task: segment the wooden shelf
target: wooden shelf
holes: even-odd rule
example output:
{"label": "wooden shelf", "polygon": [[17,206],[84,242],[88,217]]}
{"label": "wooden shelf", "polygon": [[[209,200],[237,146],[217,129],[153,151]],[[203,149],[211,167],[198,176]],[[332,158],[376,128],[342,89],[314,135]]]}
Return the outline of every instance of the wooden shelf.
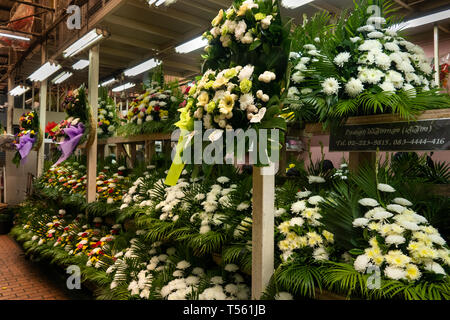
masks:
{"label": "wooden shelf", "polygon": [[[359,116],[355,117],[351,117],[347,120],[346,125],[354,125],[375,124],[382,123],[405,122],[409,122],[398,115],[390,114],[383,114],[381,115]],[[419,115],[415,119],[409,120],[412,122],[420,120],[443,119],[450,118],[450,109],[442,109],[428,110]],[[329,128],[324,131],[322,123],[307,123],[304,132],[307,136],[314,135],[330,135]]]}
{"label": "wooden shelf", "polygon": [[171,140],[171,134],[169,133],[153,133],[155,134],[144,135],[140,135],[128,137],[113,137],[105,139],[99,139],[97,143],[98,145],[115,144],[140,143],[139,142],[151,141],[170,140]]}

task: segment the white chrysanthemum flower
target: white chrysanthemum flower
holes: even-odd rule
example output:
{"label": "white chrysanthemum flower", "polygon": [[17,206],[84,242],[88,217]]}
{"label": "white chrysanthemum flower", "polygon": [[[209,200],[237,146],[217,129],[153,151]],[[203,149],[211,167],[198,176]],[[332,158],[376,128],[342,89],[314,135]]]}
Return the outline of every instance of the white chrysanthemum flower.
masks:
{"label": "white chrysanthemum flower", "polygon": [[291,207],[291,211],[294,213],[299,213],[305,210],[306,208],[306,201],[302,200],[300,201],[294,202]]}
{"label": "white chrysanthemum flower", "polygon": [[289,59],[298,59],[300,56],[300,54],[296,52],[290,52]]}
{"label": "white chrysanthemum flower", "polygon": [[387,192],[391,193],[396,191],[393,187],[387,184],[385,184],[379,183],[377,186],[378,190],[382,191],[383,192]]}
{"label": "white chrysanthemum flower", "polygon": [[369,265],[370,260],[368,256],[364,254],[363,255],[359,255],[355,260],[354,263],[354,267],[356,271],[364,273]]}
{"label": "white chrysanthemum flower", "polygon": [[288,98],[291,99],[295,99],[297,95],[301,94],[300,93],[299,90],[295,87],[290,87],[288,91]]}
{"label": "white chrysanthemum flower", "polygon": [[296,194],[297,198],[302,199],[310,196],[313,193],[310,191],[301,191],[303,192],[299,192]]}
{"label": "white chrysanthemum flower", "polygon": [[258,77],[258,80],[265,83],[269,83],[274,80],[276,79],[276,74],[272,72],[268,71],[266,71]]}
{"label": "white chrysanthemum flower", "polygon": [[308,176],[308,182],[309,184],[318,183],[325,183],[326,181],[323,177],[317,176]]}
{"label": "white chrysanthemum flower", "polygon": [[377,200],[370,198],[364,198],[358,201],[360,205],[371,207],[375,207],[379,206],[379,204]]}
{"label": "white chrysanthemum flower", "polygon": [[381,32],[377,31],[372,31],[374,32],[370,32],[367,36],[372,39],[377,39],[385,37],[383,36],[385,35]]}
{"label": "white chrysanthemum flower", "polygon": [[242,211],[247,210],[250,206],[251,205],[246,202],[243,202],[239,204],[236,208],[237,211]]}
{"label": "white chrysanthemum flower", "polygon": [[322,88],[324,93],[327,95],[333,95],[338,93],[339,91],[340,86],[338,80],[334,79],[336,78],[331,77],[331,78],[324,79],[326,80],[322,83]]}
{"label": "white chrysanthemum flower", "polygon": [[213,277],[210,279],[211,283],[215,285],[219,285],[224,283],[223,278],[220,276],[216,276],[214,277]]}
{"label": "white chrysanthemum flower", "polygon": [[289,221],[289,225],[292,226],[302,226],[304,223],[304,219],[303,219],[300,217],[296,217],[294,218],[293,218]]}
{"label": "white chrysanthemum flower", "polygon": [[361,38],[357,36],[358,37],[354,37],[350,38],[350,41],[353,43],[355,43],[359,41],[360,39],[361,41]]}
{"label": "white chrysanthemum flower", "polygon": [[228,183],[230,180],[228,177],[222,176],[218,178],[217,177],[217,182],[222,183],[220,184]]}
{"label": "white chrysanthemum flower", "polygon": [[406,208],[400,205],[396,204],[391,204],[386,207],[387,209],[387,210],[397,213],[401,214],[402,213],[406,210]]}
{"label": "white chrysanthemum flower", "polygon": [[363,227],[367,226],[367,225],[369,222],[369,220],[365,218],[358,218],[354,220],[352,224],[353,224],[354,227]]}
{"label": "white chrysanthemum flower", "polygon": [[356,97],[358,95],[364,90],[364,86],[360,79],[351,78],[347,83],[345,86],[345,91],[348,95],[352,97]]}
{"label": "white chrysanthemum flower", "polygon": [[293,300],[293,296],[288,292],[279,292],[274,296],[275,300]]}
{"label": "white chrysanthemum flower", "polygon": [[394,92],[396,91],[395,87],[391,82],[387,81],[386,81],[379,85],[379,87],[385,92]]}
{"label": "white chrysanthemum flower", "polygon": [[313,254],[313,258],[317,261],[321,261],[328,260],[329,256],[325,249],[322,247],[318,247],[318,248],[314,250]]}
{"label": "white chrysanthemum flower", "polygon": [[275,217],[279,217],[285,213],[286,213],[286,210],[284,208],[280,208],[276,210],[274,215]]}
{"label": "white chrysanthemum flower", "polygon": [[323,197],[319,196],[313,196],[309,198],[308,201],[311,205],[316,205],[321,202],[325,200]]}
{"label": "white chrysanthemum flower", "polygon": [[399,280],[406,279],[406,272],[404,271],[405,270],[400,268],[389,266],[385,268],[384,273],[386,277],[395,280]]}
{"label": "white chrysanthemum flower", "polygon": [[305,78],[303,74],[301,73],[303,72],[298,71],[296,72],[292,75],[292,78],[293,82],[298,84],[305,80]]}
{"label": "white chrysanthemum flower", "polygon": [[383,46],[380,41],[376,40],[364,40],[364,42],[357,48],[361,51],[381,51],[383,47]]}
{"label": "white chrysanthemum flower", "polygon": [[240,105],[240,109],[244,111],[247,110],[248,107],[254,105],[255,101],[254,96],[251,94],[252,93],[242,94],[239,100]]}
{"label": "white chrysanthemum flower", "polygon": [[334,60],[334,63],[340,67],[343,67],[345,63],[347,63],[349,60],[351,56],[352,55],[348,52],[342,52],[337,55]]}
{"label": "white chrysanthemum flower", "polygon": [[188,268],[192,265],[188,262],[189,261],[183,260],[179,262],[178,263],[176,267],[177,269],[181,269],[183,270]]}
{"label": "white chrysanthemum flower", "polygon": [[375,212],[372,216],[373,219],[378,220],[384,220],[389,218],[393,216],[393,214],[387,211],[386,211],[382,210],[384,211],[379,211]]}
{"label": "white chrysanthemum flower", "polygon": [[429,239],[433,242],[439,245],[443,246],[447,243],[446,242],[439,234],[431,234],[430,236],[429,234]]}
{"label": "white chrysanthemum flower", "polygon": [[433,261],[432,261],[425,263],[425,270],[436,273],[437,274],[441,274],[446,275],[445,271],[442,267],[442,266],[437,263]]}
{"label": "white chrysanthemum flower", "polygon": [[414,205],[408,200],[404,198],[396,198],[391,201],[395,203],[396,204],[401,205],[407,207]]}
{"label": "white chrysanthemum flower", "polygon": [[402,236],[398,235],[390,235],[385,238],[385,242],[388,244],[392,244],[397,245],[405,243],[406,239]]}

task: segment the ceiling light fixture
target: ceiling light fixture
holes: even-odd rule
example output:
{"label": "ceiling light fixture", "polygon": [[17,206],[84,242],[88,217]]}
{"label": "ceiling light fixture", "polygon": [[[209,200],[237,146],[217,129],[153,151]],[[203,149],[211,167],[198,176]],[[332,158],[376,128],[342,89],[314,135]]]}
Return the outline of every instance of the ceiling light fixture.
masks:
{"label": "ceiling light fixture", "polygon": [[282,5],[287,8],[290,9],[294,9],[307,4],[314,1],[315,0],[282,0]]}
{"label": "ceiling light fixture", "polygon": [[52,80],[52,83],[57,84],[59,84],[63,82],[69,78],[74,74],[70,72],[62,72],[56,77]]}
{"label": "ceiling light fixture", "polygon": [[117,79],[113,78],[112,79],[104,81],[104,82],[99,85],[99,87],[104,87],[108,86],[108,85],[113,83],[117,81],[115,80]]}
{"label": "ceiling light fixture", "polygon": [[29,90],[30,90],[30,88],[25,86],[20,85],[11,90],[9,93],[12,96],[20,96]]}
{"label": "ceiling light fixture", "polygon": [[208,43],[208,41],[201,36],[200,36],[176,47],[175,50],[176,52],[182,54],[191,52],[203,47],[205,47]]}
{"label": "ceiling light fixture", "polygon": [[127,83],[125,84],[112,89],[113,92],[120,92],[131,88],[135,86],[135,84],[133,83]]}
{"label": "ceiling light fixture", "polygon": [[48,62],[41,66],[41,67],[28,77],[30,80],[35,82],[39,81],[43,81],[45,80],[59,70],[61,67],[59,64],[50,62]]}
{"label": "ceiling light fixture", "polygon": [[132,77],[140,74],[156,67],[160,65],[161,63],[162,62],[153,58],[149,60],[125,71],[124,72],[125,76],[130,77]]}
{"label": "ceiling light fixture", "polygon": [[88,48],[98,42],[102,39],[106,37],[105,36],[104,32],[100,29],[97,28],[92,30],[75,42],[65,50],[64,50],[63,54],[64,58],[66,58],[74,56],[84,50]]}
{"label": "ceiling light fixture", "polygon": [[389,28],[389,29],[397,31],[400,30],[404,30],[417,27],[428,24],[434,23],[442,20],[449,19],[450,15],[450,9],[449,9],[442,11],[424,16],[400,23]]}
{"label": "ceiling light fixture", "polygon": [[75,70],[81,70],[87,67],[88,65],[89,67],[89,60],[80,60],[71,67]]}
{"label": "ceiling light fixture", "polygon": [[26,41],[30,41],[31,39],[27,37],[14,34],[15,33],[9,33],[8,31],[4,30],[0,30],[0,36],[14,39]]}

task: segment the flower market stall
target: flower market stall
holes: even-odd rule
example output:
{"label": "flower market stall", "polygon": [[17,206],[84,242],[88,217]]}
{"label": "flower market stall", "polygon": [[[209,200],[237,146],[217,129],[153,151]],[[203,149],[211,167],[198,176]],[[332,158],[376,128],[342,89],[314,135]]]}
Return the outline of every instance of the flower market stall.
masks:
{"label": "flower market stall", "polygon": [[[450,219],[450,167],[449,160],[450,96],[441,88],[425,51],[395,27],[401,22],[390,1],[360,0],[338,14],[321,11],[299,19],[288,19],[286,0],[233,0],[214,11],[198,46],[203,50],[201,71],[174,80],[162,73],[181,61],[170,61],[168,49],[154,54],[145,76],[138,81],[131,67],[112,80],[121,84],[111,90],[100,80],[102,53],[119,50],[107,45],[118,35],[95,31],[99,41],[78,52],[89,51],[88,83],[70,92],[61,104],[66,113],[64,121],[43,123],[35,110],[23,115],[15,143],[18,152],[14,162],[19,165],[39,142],[42,126],[60,153],[33,179],[32,192],[14,211],[14,226],[10,234],[22,247],[28,257],[57,267],[64,273],[70,265],[79,267],[83,284],[99,300],[305,300],[317,299],[356,300],[450,300]],[[286,136],[299,140],[299,149],[286,151]],[[320,140],[320,150],[310,142],[317,136],[327,136],[326,146]],[[141,23],[116,14],[117,19],[128,26]],[[181,8],[168,5],[166,15],[181,13]],[[333,152],[341,156],[338,162],[328,160]],[[157,13],[159,5],[144,4]],[[380,11],[375,15],[369,10],[375,4]],[[232,133],[233,146],[229,147],[227,137]],[[160,33],[160,29],[149,29],[148,34]],[[144,10],[138,3],[129,6]],[[127,110],[120,108],[126,100]],[[184,50],[172,47],[179,54]]]}

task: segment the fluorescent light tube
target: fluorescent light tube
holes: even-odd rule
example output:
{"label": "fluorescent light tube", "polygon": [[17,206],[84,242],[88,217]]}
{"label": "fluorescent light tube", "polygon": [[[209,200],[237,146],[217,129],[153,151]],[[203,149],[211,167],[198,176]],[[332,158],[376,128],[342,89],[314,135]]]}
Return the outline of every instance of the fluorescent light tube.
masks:
{"label": "fluorescent light tube", "polygon": [[63,82],[69,78],[74,74],[70,72],[63,72],[60,74],[51,81],[55,84],[59,84]]}
{"label": "fluorescent light tube", "polygon": [[282,0],[282,5],[287,8],[292,9],[294,9],[307,4],[314,1],[315,0]]}
{"label": "fluorescent light tube", "polygon": [[89,67],[89,60],[80,60],[71,67],[75,70],[81,70],[87,67],[88,65]]}
{"label": "fluorescent light tube", "polygon": [[17,86],[8,93],[12,96],[20,96],[29,90],[31,89],[28,87],[21,86]]}
{"label": "fluorescent light tube", "polygon": [[112,89],[113,92],[120,92],[131,88],[135,86],[135,84],[133,83],[127,83],[125,84]]}
{"label": "fluorescent light tube", "polygon": [[205,47],[208,43],[208,41],[201,36],[194,39],[180,45],[175,48],[176,52],[181,54],[191,52],[203,47]]}
{"label": "fluorescent light tube", "polygon": [[159,6],[163,4],[166,0],[158,0],[155,5],[155,6]]}
{"label": "fluorescent light tube", "polygon": [[0,32],[0,36],[6,37],[14,39],[26,41],[30,41],[30,38],[26,37],[13,34],[2,32]]}
{"label": "fluorescent light tube", "polygon": [[108,86],[108,85],[113,83],[117,81],[116,80],[114,77],[113,79],[107,80],[100,84],[99,87],[103,87]]}
{"label": "fluorescent light tube", "polygon": [[28,77],[30,80],[35,82],[39,81],[43,81],[45,80],[59,70],[62,67],[58,64],[54,64],[50,62],[48,62],[41,66],[41,67]]}
{"label": "fluorescent light tube", "polygon": [[64,50],[63,54],[64,58],[72,57],[91,46],[99,41],[103,38],[104,38],[103,32],[99,29],[94,29],[75,42],[65,50]]}
{"label": "fluorescent light tube", "polygon": [[152,59],[149,60],[139,65],[129,69],[124,72],[125,76],[130,77],[132,77],[140,74],[156,67],[161,64],[161,62],[152,58]]}
{"label": "fluorescent light tube", "polygon": [[404,22],[400,23],[389,28],[390,29],[398,31],[399,30],[405,30],[411,28],[418,27],[424,25],[433,23],[450,18],[450,9],[449,9],[417,18]]}

